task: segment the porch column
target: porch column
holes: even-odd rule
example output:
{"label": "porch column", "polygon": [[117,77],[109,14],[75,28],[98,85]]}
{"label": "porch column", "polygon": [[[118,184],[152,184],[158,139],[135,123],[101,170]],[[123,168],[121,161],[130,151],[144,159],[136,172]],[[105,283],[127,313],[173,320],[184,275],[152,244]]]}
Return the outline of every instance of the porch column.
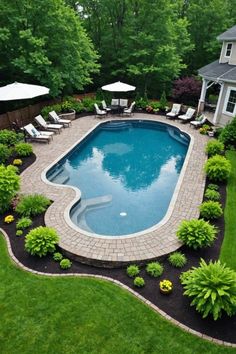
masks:
{"label": "porch column", "polygon": [[203,77],[202,84],[201,94],[198,105],[197,113],[202,113],[204,109],[205,99],[207,89],[207,85],[209,81],[204,78]]}
{"label": "porch column", "polygon": [[224,89],[224,82],[219,82],[220,86],[221,86],[220,91],[218,98],[218,99],[217,103],[216,108],[213,119],[213,124],[217,124],[218,116],[220,112],[219,112],[221,104],[222,104],[222,97]]}

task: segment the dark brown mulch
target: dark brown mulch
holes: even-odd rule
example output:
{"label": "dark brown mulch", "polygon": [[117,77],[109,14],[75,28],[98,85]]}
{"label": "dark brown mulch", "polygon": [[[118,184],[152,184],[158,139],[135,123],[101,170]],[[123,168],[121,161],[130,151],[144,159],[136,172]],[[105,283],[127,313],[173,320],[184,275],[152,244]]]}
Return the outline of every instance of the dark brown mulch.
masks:
{"label": "dark brown mulch", "polygon": [[[181,272],[199,264],[200,257],[207,261],[218,259],[223,238],[224,232],[224,217],[220,218],[215,224],[219,229],[218,237],[213,246],[208,248],[196,251],[189,250],[188,248],[183,246],[180,250],[187,256],[188,262],[186,266],[180,270],[176,269],[169,265],[167,258],[160,260],[164,266],[164,272],[161,279],[169,279],[173,282],[174,288],[172,293],[168,295],[161,294],[159,290],[159,279],[151,278],[145,271],[144,267],[142,267],[140,276],[144,277],[146,285],[143,289],[138,289],[133,286],[133,280],[126,275],[126,269],[122,268],[114,269],[99,268],[73,261],[72,267],[68,270],[61,270],[58,263],[52,260],[52,256],[47,256],[42,258],[30,256],[24,249],[24,236],[17,237],[15,234],[16,230],[15,226],[15,222],[8,225],[4,224],[4,216],[10,213],[9,211],[1,217],[0,223],[0,227],[6,231],[10,239],[12,249],[15,256],[21,263],[30,268],[41,272],[50,273],[82,273],[107,276],[120,281],[136,291],[156,305],[169,315],[180,322],[195,330],[215,338],[229,342],[236,343],[236,315],[230,318],[223,314],[222,318],[216,321],[210,318],[204,319],[196,312],[195,308],[191,307],[189,299],[183,295],[183,289],[179,281],[179,276]],[[44,224],[44,214],[34,218],[31,229]],[[225,205],[226,191],[225,186],[220,186],[221,200],[222,204]],[[15,212],[11,213],[17,218]]]}
{"label": "dark brown mulch", "polygon": [[[17,166],[19,170],[19,173],[21,173],[32,164],[34,163],[36,159],[36,155],[34,153],[27,157],[21,158],[19,159],[21,159],[23,163],[21,164],[23,165]],[[16,156],[17,155],[12,155],[7,162],[7,164],[12,164],[14,160],[14,159],[18,159],[20,158]]]}

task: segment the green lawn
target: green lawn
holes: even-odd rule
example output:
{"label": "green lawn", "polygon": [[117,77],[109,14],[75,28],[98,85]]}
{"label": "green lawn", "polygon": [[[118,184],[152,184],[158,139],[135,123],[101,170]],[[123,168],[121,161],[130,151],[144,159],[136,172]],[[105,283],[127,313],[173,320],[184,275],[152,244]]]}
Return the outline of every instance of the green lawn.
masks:
{"label": "green lawn", "polygon": [[193,354],[208,353],[206,354],[236,353],[236,349],[221,347],[191,335],[172,325],[127,292],[108,282],[92,279],[72,277],[62,278],[45,277],[32,275],[17,268],[11,261],[8,255],[3,237],[0,236],[0,350],[1,354],[38,354],[48,353],[65,354],[96,354],[100,353],[115,354],[133,354],[170,353]]}
{"label": "green lawn", "polygon": [[230,161],[232,165],[232,170],[227,186],[227,197],[225,210],[224,214],[225,220],[225,231],[223,244],[221,250],[220,256],[220,260],[225,263],[230,267],[236,271],[236,151],[227,151],[227,157]]}

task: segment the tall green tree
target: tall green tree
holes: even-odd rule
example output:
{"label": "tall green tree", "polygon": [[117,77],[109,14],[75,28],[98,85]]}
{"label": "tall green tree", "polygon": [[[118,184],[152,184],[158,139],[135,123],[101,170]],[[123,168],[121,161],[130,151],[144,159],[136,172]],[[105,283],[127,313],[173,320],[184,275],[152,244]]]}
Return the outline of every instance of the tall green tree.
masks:
{"label": "tall green tree", "polygon": [[92,82],[91,76],[99,70],[99,66],[97,62],[98,57],[91,42],[81,24],[81,20],[74,11],[61,0],[17,0],[9,2],[8,0],[0,0],[1,7],[0,18],[1,27],[0,32],[0,51],[1,55],[0,66],[0,75],[5,82],[18,81],[36,82],[45,85],[49,87],[51,95],[56,96],[62,93],[71,93],[74,89],[81,90],[86,85]]}

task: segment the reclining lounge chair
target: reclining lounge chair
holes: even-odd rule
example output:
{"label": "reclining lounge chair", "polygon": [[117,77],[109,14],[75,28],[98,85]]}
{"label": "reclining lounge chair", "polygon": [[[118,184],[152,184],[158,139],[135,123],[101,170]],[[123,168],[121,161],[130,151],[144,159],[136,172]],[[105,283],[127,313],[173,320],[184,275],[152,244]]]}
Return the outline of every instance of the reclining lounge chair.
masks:
{"label": "reclining lounge chair", "polygon": [[190,121],[193,117],[195,113],[196,110],[191,108],[188,108],[187,112],[185,114],[177,116],[179,117],[177,118],[182,120],[180,121],[184,123],[185,122],[186,122]]}
{"label": "reclining lounge chair", "polygon": [[171,111],[166,114],[166,118],[171,119],[175,119],[179,114],[181,108],[181,104],[173,104]]}
{"label": "reclining lounge chair", "polygon": [[57,124],[48,124],[41,115],[39,115],[35,117],[35,120],[41,128],[45,131],[47,130],[50,131],[57,133],[60,133],[63,127],[63,125]]}
{"label": "reclining lounge chair", "polygon": [[49,111],[49,116],[53,121],[56,124],[62,124],[64,128],[65,127],[69,127],[71,124],[71,120],[65,119],[61,119],[55,111],[51,111],[50,113]]}
{"label": "reclining lounge chair", "polygon": [[192,126],[196,128],[200,127],[206,123],[207,121],[207,120],[206,116],[202,115],[198,117],[197,116],[196,120],[190,122],[190,126]]}
{"label": "reclining lounge chair", "polygon": [[26,139],[28,139],[32,141],[46,142],[49,143],[53,138],[53,132],[46,132],[38,131],[31,123],[27,125],[23,127],[23,128],[27,135]]}

